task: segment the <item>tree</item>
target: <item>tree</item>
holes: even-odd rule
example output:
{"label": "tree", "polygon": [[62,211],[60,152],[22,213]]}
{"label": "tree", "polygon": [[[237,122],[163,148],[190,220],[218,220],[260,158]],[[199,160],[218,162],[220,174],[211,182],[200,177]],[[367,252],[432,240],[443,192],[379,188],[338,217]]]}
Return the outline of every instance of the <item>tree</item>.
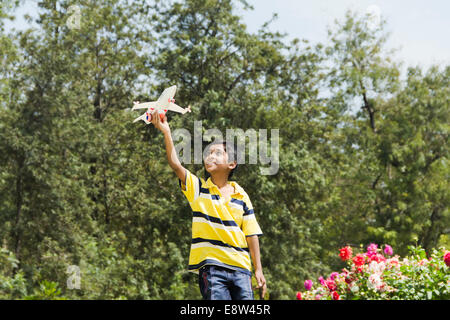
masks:
{"label": "tree", "polygon": [[449,92],[450,69],[446,67],[441,71],[437,66],[433,66],[424,73],[420,68],[409,68],[406,82],[404,87],[395,98],[387,102],[384,108],[385,118],[382,125],[384,134],[377,156],[381,162],[387,164],[388,171],[382,180],[385,187],[380,190],[381,200],[377,222],[378,232],[388,229],[395,230],[396,240],[403,245],[417,242],[429,252],[433,248],[437,247],[440,236],[448,232],[447,227],[450,222],[448,208],[449,203],[447,179],[439,179],[448,175],[448,150]]}
{"label": "tree", "polygon": [[366,116],[369,120],[370,126],[373,132],[377,133],[376,120],[377,106],[374,98],[380,98],[387,97],[398,89],[399,81],[399,69],[390,57],[395,52],[385,50],[384,46],[388,37],[384,30],[385,20],[381,21],[379,25],[371,29],[368,24],[368,17],[353,13],[349,10],[343,23],[335,22],[336,29],[327,31],[331,41],[331,46],[326,48],[326,52],[333,63],[329,71],[330,87],[336,91],[334,102],[341,112],[348,111],[355,98],[362,102],[361,111],[357,116]]}

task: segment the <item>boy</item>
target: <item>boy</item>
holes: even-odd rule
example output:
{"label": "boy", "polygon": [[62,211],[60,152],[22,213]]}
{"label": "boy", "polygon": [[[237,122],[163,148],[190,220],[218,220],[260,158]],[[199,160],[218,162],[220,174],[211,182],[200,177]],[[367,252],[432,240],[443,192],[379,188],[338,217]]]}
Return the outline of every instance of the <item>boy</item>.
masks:
{"label": "boy", "polygon": [[254,299],[251,284],[251,270],[250,253],[255,270],[255,276],[260,293],[260,297],[264,298],[266,290],[266,283],[260,260],[259,238],[262,232],[256,220],[250,200],[247,194],[236,182],[227,180],[237,166],[236,161],[232,162],[227,161],[233,150],[227,150],[225,142],[212,144],[205,159],[205,170],[211,176],[205,181],[198,178],[182,166],[176,154],[172,139],[169,125],[166,117],[161,121],[156,111],[152,115],[152,124],[164,134],[167,158],[170,166],[179,178],[179,184],[193,211],[192,234],[192,240],[189,261],[189,270],[199,274],[199,286],[203,298],[209,300],[235,300]]}

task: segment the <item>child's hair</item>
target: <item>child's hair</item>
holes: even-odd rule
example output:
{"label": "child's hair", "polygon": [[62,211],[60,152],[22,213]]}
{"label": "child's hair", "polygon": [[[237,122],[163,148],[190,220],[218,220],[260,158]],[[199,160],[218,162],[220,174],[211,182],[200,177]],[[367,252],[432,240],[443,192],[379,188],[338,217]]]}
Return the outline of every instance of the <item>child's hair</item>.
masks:
{"label": "child's hair", "polygon": [[[238,168],[237,159],[237,145],[233,143],[233,148],[227,148],[227,141],[225,140],[215,140],[207,146],[210,147],[217,144],[222,144],[226,153],[227,153],[229,161],[231,159],[236,162],[236,166],[230,172],[228,176],[228,180],[229,179],[233,176],[234,171]],[[206,169],[204,169],[205,175],[205,180],[207,180],[210,176],[209,171],[208,173]]]}

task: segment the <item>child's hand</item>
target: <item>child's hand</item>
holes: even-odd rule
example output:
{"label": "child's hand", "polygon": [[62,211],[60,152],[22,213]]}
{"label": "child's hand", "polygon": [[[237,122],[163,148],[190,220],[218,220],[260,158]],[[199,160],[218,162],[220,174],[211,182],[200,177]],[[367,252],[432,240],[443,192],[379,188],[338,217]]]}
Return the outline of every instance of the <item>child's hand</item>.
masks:
{"label": "child's hand", "polygon": [[154,110],[151,114],[151,121],[154,126],[158,129],[165,134],[166,133],[170,132],[170,128],[167,120],[167,116],[165,114],[163,120],[161,121],[159,114],[157,110]]}
{"label": "child's hand", "polygon": [[262,270],[255,270],[255,276],[257,283],[257,287],[259,290],[260,295],[260,299],[263,300],[266,293],[267,287],[265,278],[262,272]]}

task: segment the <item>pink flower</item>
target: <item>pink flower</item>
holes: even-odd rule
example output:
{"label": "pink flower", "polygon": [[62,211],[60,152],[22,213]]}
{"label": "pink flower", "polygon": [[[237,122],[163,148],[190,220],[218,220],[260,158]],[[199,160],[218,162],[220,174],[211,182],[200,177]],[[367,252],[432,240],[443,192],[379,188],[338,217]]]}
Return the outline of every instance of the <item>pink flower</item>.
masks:
{"label": "pink flower", "polygon": [[393,257],[389,259],[388,259],[387,263],[393,266],[398,266],[399,264],[398,256],[395,256]]}
{"label": "pink flower", "polygon": [[367,255],[370,256],[377,253],[377,251],[378,245],[373,243],[372,243],[368,246],[367,251]]}
{"label": "pink flower", "polygon": [[297,292],[296,297],[297,300],[302,300],[302,297],[301,292]]}
{"label": "pink flower", "polygon": [[330,279],[334,281],[335,279],[339,274],[338,272],[334,272],[330,274]]}
{"label": "pink flower", "polygon": [[318,294],[318,295],[315,296],[315,300],[321,300],[322,296]]}
{"label": "pink flower", "polygon": [[318,280],[322,286],[326,286],[326,284],[323,277],[322,276],[318,278]]}
{"label": "pink flower", "polygon": [[444,255],[444,261],[447,266],[450,267],[450,251],[449,252],[445,252],[447,253]]}
{"label": "pink flower", "polygon": [[313,284],[312,280],[307,280],[304,282],[304,286],[307,291],[308,291],[312,288]]}
{"label": "pink flower", "polygon": [[352,251],[351,247],[347,246],[345,247],[340,249],[340,251],[339,255],[342,261],[345,261],[351,259],[352,255]]}
{"label": "pink flower", "polygon": [[334,281],[330,279],[327,279],[326,281],[326,285],[330,291],[334,291],[338,288],[337,287]]}
{"label": "pink flower", "polygon": [[380,254],[372,254],[370,257],[370,261],[374,261],[378,262],[378,263],[386,260],[385,257]]}
{"label": "pink flower", "polygon": [[385,245],[384,252],[385,254],[390,256],[393,255],[393,250],[391,246],[389,245]]}

